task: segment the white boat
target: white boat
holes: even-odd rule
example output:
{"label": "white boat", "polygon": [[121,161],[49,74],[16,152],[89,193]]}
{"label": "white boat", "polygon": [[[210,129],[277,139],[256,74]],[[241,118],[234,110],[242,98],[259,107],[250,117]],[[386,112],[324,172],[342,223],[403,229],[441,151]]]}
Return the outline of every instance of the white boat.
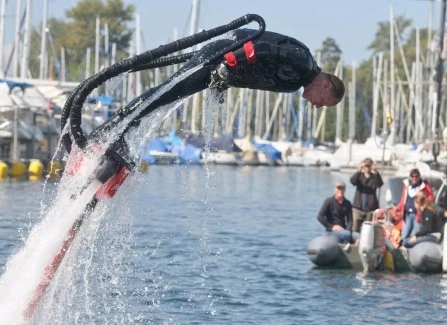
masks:
{"label": "white boat", "polygon": [[213,152],[202,152],[202,162],[207,163],[212,163],[226,165],[239,165],[242,163],[241,154],[237,152],[231,152],[220,150],[221,151]]}

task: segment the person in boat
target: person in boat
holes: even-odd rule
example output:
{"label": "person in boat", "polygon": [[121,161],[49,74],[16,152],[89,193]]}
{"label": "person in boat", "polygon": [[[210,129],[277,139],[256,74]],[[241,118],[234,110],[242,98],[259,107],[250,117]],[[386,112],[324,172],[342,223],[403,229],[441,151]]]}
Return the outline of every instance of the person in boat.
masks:
{"label": "person in boat", "polygon": [[[246,88],[276,92],[293,92],[303,87],[303,97],[318,108],[325,106],[335,106],[342,100],[345,90],[343,82],[337,76],[322,71],[316,62],[307,46],[296,39],[280,34],[266,31],[256,40],[246,43],[242,48],[225,54],[222,61],[212,65],[204,65],[197,73],[193,73],[178,82],[168,91],[164,93],[145,107],[142,115],[160,106],[168,104],[208,88],[213,88],[223,91],[231,87]],[[193,67],[198,66],[223,49],[255,32],[249,29],[236,29],[233,33],[231,38],[221,39],[208,43],[191,58],[185,64],[181,69],[162,84],[147,91],[130,102],[124,110],[128,110],[143,102],[175,78],[179,77]]]}
{"label": "person in boat", "polygon": [[359,238],[359,233],[352,231],[353,220],[352,219],[352,206],[350,201],[345,198],[345,194],[346,186],[344,182],[339,181],[335,183],[334,195],[326,199],[321,207],[317,217],[318,221],[324,226],[328,234],[335,236],[339,243],[343,243],[343,244],[356,242]]}
{"label": "person in boat", "polygon": [[418,193],[414,199],[414,206],[420,213],[420,229],[404,243],[404,247],[410,248],[421,242],[441,242],[445,220],[447,217],[447,211],[428,200],[424,193]]}
{"label": "person in boat", "polygon": [[410,238],[414,236],[419,231],[420,223],[420,211],[417,210],[414,204],[414,199],[418,193],[423,193],[428,201],[434,202],[433,191],[428,181],[421,178],[420,172],[417,168],[410,170],[410,178],[403,181],[405,182],[400,201],[396,207],[396,210],[403,216],[403,224],[401,236],[403,245],[406,245]]}
{"label": "person in boat", "polygon": [[353,207],[353,231],[360,232],[361,226],[364,221],[372,221],[373,212],[379,208],[379,201],[376,193],[378,188],[379,188],[384,184],[380,174],[376,166],[371,158],[365,158],[360,165],[358,170],[351,176],[350,181],[356,188],[354,199],[352,203]]}

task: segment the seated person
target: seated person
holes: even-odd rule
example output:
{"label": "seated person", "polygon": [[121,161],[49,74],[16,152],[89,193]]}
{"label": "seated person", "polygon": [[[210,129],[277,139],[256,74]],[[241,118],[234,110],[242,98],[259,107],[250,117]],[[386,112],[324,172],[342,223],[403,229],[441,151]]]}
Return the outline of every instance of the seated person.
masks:
{"label": "seated person", "polygon": [[359,232],[352,232],[353,221],[352,216],[352,206],[350,201],[346,199],[344,195],[346,188],[345,183],[338,181],[335,185],[335,194],[325,200],[318,214],[317,220],[325,227],[328,234],[335,236],[339,243],[344,243],[342,244],[357,242],[360,236]]}
{"label": "seated person", "polygon": [[437,206],[433,203],[428,200],[424,193],[418,193],[414,199],[414,205],[416,209],[420,212],[420,227],[418,231],[407,241],[403,243],[405,247],[410,248],[421,242],[427,242],[425,241],[435,242],[439,242],[441,238],[443,232],[443,228],[444,220],[447,216],[447,211]]}
{"label": "seated person", "polygon": [[403,221],[401,216],[393,206],[389,208],[380,208],[375,210],[373,216],[373,222],[377,222],[382,224],[385,230],[385,246],[389,252],[399,247],[401,240],[401,233]]}
{"label": "seated person", "polygon": [[420,212],[415,208],[414,203],[415,196],[422,192],[428,201],[434,201],[434,197],[432,189],[428,181],[421,178],[420,172],[417,168],[410,170],[410,178],[404,180],[404,186],[400,201],[396,207],[396,210],[403,216],[403,223],[401,235],[404,246],[419,230],[420,226]]}

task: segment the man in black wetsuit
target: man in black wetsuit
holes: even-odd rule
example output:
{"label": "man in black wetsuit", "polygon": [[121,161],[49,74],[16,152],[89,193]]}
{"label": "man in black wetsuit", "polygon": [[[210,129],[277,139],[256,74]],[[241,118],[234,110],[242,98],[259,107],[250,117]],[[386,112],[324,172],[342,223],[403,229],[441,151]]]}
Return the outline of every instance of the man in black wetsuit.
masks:
{"label": "man in black wetsuit", "polygon": [[[342,98],[344,94],[344,84],[336,76],[322,72],[312,56],[309,49],[301,42],[292,38],[272,32],[265,32],[260,38],[252,43],[245,43],[244,48],[225,54],[225,60],[213,71],[211,87],[217,81],[228,87],[235,87],[257,89],[278,92],[293,92],[304,86],[303,97],[318,107],[336,105]],[[241,29],[235,31],[233,38],[237,41],[255,32],[251,30]],[[226,43],[222,40],[217,42]]]}
{"label": "man in black wetsuit", "polygon": [[[249,88],[277,92],[293,92],[302,87],[304,88],[303,97],[318,108],[324,106],[333,106],[339,103],[344,95],[345,88],[343,82],[334,75],[323,72],[317,64],[309,50],[303,43],[295,39],[279,34],[271,32],[264,32],[261,37],[254,41],[245,43],[243,48],[227,53],[221,62],[213,65],[206,65],[172,85],[169,91],[163,92],[146,106],[135,120],[138,120],[156,108],[173,102],[208,88],[216,88],[222,92],[230,87]],[[232,38],[222,39],[208,43],[177,72],[161,85],[153,88],[136,98],[117,114],[123,117],[153,95],[158,90],[193,67],[198,65],[233,43],[255,32],[254,30],[244,29],[238,29],[233,32]]]}

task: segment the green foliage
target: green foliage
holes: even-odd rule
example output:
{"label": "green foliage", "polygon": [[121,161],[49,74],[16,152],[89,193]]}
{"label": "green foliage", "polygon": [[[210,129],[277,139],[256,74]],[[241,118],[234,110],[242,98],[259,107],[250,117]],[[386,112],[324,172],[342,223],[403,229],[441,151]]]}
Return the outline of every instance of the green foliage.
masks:
{"label": "green foliage", "polygon": [[[376,32],[375,37],[371,44],[367,48],[373,51],[372,55],[382,52],[388,52],[390,48],[390,22],[388,21],[378,22],[378,29]],[[402,35],[405,35],[407,28],[411,26],[412,20],[406,18],[402,16],[396,16],[395,19],[398,29]],[[405,43],[405,36],[403,40]]]}
{"label": "green foliage", "polygon": [[[371,51],[371,57],[361,62],[356,69],[356,105],[355,109],[356,121],[355,131],[356,135],[355,141],[363,142],[370,136],[373,101],[373,59],[378,53],[383,52],[383,60],[387,62],[388,76],[388,80],[390,77],[390,26],[389,21],[378,22],[378,28],[376,32],[375,37],[368,47]],[[411,75],[412,64],[416,61],[416,46],[417,42],[416,35],[416,29],[412,27],[412,20],[401,16],[395,17],[399,33],[394,35],[395,39],[394,44],[394,55],[395,77],[396,83],[400,80],[404,82],[403,89],[408,92],[408,86],[404,83],[408,80],[404,67],[404,61]],[[321,54],[321,66],[325,71],[332,72],[335,68],[337,62],[340,58],[342,53],[335,40],[327,37],[323,42],[319,50]],[[347,139],[349,132],[348,118],[349,114],[349,90],[348,86],[351,81],[352,66],[344,66],[344,81],[346,89],[343,119],[343,140]],[[325,132],[325,141],[335,141],[336,115],[336,108],[329,108],[326,115]],[[419,30],[419,40],[420,58],[421,62],[426,63],[429,58],[427,56],[427,50],[429,30],[425,28]],[[383,106],[382,100],[380,98],[378,107],[377,128],[377,133],[381,133],[383,111],[388,108]],[[402,56],[399,47],[399,41],[401,42],[404,56]],[[431,30],[431,38],[435,33]],[[383,71],[381,80],[383,80]]]}
{"label": "green foliage", "polygon": [[316,51],[321,53],[321,58],[320,65],[325,71],[333,73],[335,70],[337,64],[341,57],[342,53],[341,49],[337,43],[333,38],[327,37],[323,42],[321,48]]}
{"label": "green foliage", "polygon": [[[112,43],[116,43],[118,60],[125,58],[129,47],[133,32],[126,24],[132,21],[135,9],[133,5],[124,5],[123,0],[82,0],[74,7],[66,11],[66,19],[50,19],[48,25],[53,38],[57,55],[60,55],[60,48],[64,46],[66,53],[66,60],[69,77],[70,80],[84,80],[85,59],[87,47],[92,49],[91,63],[90,66],[93,67],[96,26],[96,17],[100,17],[101,29],[103,29],[105,24],[108,24],[109,36],[109,47]],[[102,51],[104,51],[104,35],[101,35],[101,41]]]}

